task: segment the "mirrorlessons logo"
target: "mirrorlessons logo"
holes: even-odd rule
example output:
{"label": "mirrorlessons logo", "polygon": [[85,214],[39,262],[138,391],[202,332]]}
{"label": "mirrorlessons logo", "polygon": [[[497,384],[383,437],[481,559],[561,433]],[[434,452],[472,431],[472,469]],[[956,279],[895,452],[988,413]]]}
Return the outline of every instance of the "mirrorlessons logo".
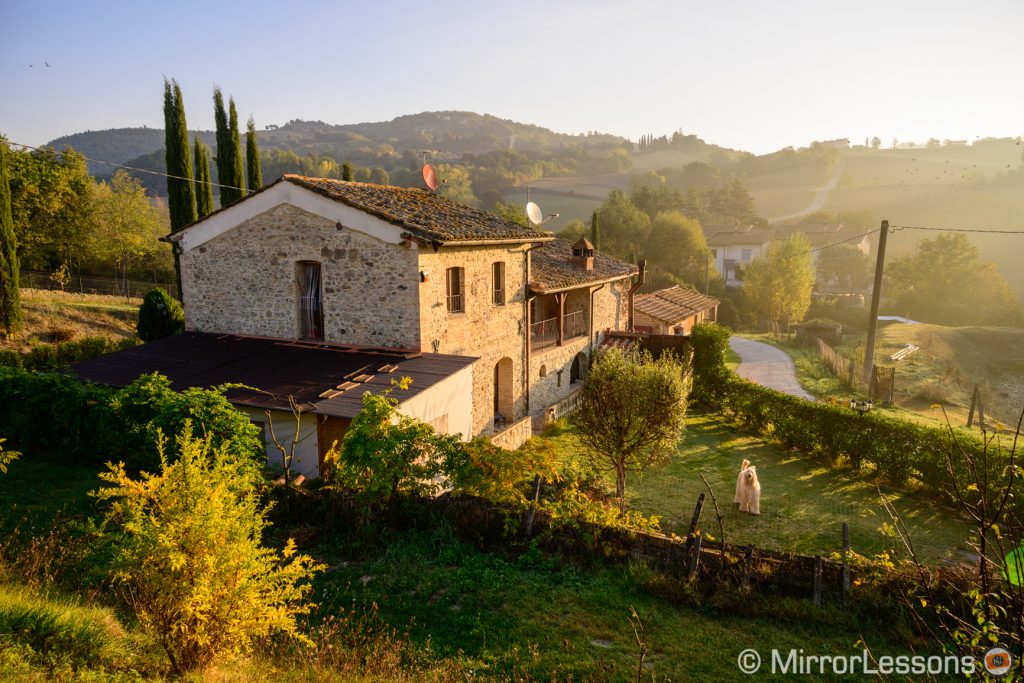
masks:
{"label": "mirrorlessons logo", "polygon": [[[939,675],[970,676],[982,670],[995,677],[1004,676],[1012,670],[1012,657],[1005,648],[996,647],[989,650],[980,662],[973,657],[950,655],[943,656],[903,655],[893,656],[883,655],[873,660],[866,649],[858,655],[808,655],[801,648],[784,651],[773,649],[770,656],[770,674],[818,675]],[[762,659],[760,653],[752,649],[747,649],[738,654],[737,665],[740,671],[747,674],[756,674],[762,669]]]}

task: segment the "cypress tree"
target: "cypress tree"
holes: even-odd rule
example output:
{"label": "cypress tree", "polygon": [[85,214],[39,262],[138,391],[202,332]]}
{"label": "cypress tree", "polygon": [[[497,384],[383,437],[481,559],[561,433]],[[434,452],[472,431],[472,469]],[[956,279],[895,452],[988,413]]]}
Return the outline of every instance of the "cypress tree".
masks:
{"label": "cypress tree", "polygon": [[7,159],[8,149],[6,139],[0,136],[0,332],[9,335],[18,332],[22,325],[22,315],[20,303],[19,278],[19,265],[16,248],[16,241],[11,210],[11,197],[7,167]]}
{"label": "cypress tree", "polygon": [[201,141],[200,137],[196,133],[194,154],[195,164],[196,202],[198,218],[202,218],[213,212],[213,196],[209,160],[208,149]]}
{"label": "cypress tree", "polygon": [[213,93],[216,136],[216,144],[215,161],[218,172],[220,204],[223,207],[237,198],[232,194],[233,190],[222,186],[232,184],[227,181],[230,176],[230,133],[227,115],[220,87],[215,87]]}
{"label": "cypress tree", "polygon": [[196,220],[196,212],[192,165],[185,112],[180,86],[173,79],[169,81],[165,80],[164,103],[165,127],[165,158],[167,174],[172,177],[167,178],[168,192],[168,205],[172,232],[176,232]]}
{"label": "cypress tree", "polygon": [[600,235],[599,226],[598,211],[595,209],[592,214],[591,241],[595,250],[600,249]]}
{"label": "cypress tree", "polygon": [[348,162],[344,162],[342,166],[342,181],[353,181],[353,170],[352,166]]}
{"label": "cypress tree", "polygon": [[263,184],[260,157],[257,143],[255,125],[251,115],[247,123],[246,144],[247,180],[249,190],[254,192],[260,189]]}
{"label": "cypress tree", "polygon": [[229,115],[231,155],[231,179],[227,184],[236,187],[237,199],[245,196],[245,172],[240,139],[240,132],[236,107],[233,98],[229,98]]}

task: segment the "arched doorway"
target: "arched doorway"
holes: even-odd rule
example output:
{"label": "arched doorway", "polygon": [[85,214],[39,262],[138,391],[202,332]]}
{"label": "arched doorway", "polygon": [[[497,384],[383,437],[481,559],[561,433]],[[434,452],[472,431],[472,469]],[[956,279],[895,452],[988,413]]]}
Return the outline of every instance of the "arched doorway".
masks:
{"label": "arched doorway", "polygon": [[588,362],[586,356],[582,353],[578,353],[573,360],[570,370],[570,380],[571,384],[583,381],[586,377],[588,366]]}
{"label": "arched doorway", "polygon": [[496,428],[509,423],[514,419],[513,380],[513,364],[510,358],[506,357],[499,360],[494,367],[493,398],[494,420]]}

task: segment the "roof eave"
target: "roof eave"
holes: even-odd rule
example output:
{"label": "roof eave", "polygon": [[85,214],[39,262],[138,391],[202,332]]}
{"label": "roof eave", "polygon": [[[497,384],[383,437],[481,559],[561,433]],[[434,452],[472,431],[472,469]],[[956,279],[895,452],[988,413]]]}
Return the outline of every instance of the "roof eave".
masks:
{"label": "roof eave", "polygon": [[562,286],[548,288],[536,286],[532,282],[527,286],[531,291],[537,294],[549,294],[576,289],[587,288],[629,278],[637,275],[639,271],[635,271],[630,273],[586,282]]}

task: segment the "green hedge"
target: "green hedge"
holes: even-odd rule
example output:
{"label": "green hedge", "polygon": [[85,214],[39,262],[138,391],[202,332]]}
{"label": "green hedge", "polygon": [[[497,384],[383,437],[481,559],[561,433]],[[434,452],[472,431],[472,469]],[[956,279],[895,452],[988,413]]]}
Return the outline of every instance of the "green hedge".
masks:
{"label": "green hedge", "polygon": [[[723,383],[718,410],[731,416],[753,431],[807,454],[827,458],[846,457],[856,466],[871,465],[892,483],[903,483],[912,478],[934,493],[944,495],[949,486],[946,455],[952,446],[952,437],[948,429],[922,425],[877,413],[860,414],[848,408],[800,399],[730,375]],[[970,453],[980,454],[985,446],[978,436],[954,429],[959,447]],[[954,466],[959,469],[963,457],[953,457]]]}
{"label": "green hedge", "polygon": [[224,397],[222,390],[191,389],[181,392],[171,390],[169,380],[157,374],[145,375],[126,388],[119,390],[80,381],[65,375],[28,372],[14,368],[0,368],[0,435],[8,440],[6,446],[28,457],[43,457],[66,463],[124,461],[130,468],[153,470],[159,463],[156,442],[157,428],[168,437],[170,454],[174,449],[173,438],[180,430],[185,420],[191,420],[196,434],[211,435],[214,447],[227,442],[232,453],[262,461],[264,457],[258,429]]}
{"label": "green hedge", "polygon": [[36,344],[25,354],[9,349],[0,349],[0,367],[16,368],[41,372],[48,372],[72,365],[78,362],[133,347],[139,342],[134,338],[119,340],[101,336],[94,336],[66,342]]}

